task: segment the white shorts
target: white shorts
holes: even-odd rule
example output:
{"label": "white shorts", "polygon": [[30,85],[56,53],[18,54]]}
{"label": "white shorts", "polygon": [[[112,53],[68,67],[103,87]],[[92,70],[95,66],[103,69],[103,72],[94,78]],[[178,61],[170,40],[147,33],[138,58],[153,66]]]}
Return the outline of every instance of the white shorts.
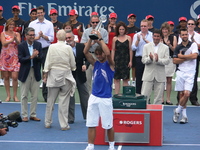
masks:
{"label": "white shorts", "polygon": [[193,73],[189,72],[187,73],[179,71],[178,69],[176,73],[176,78],[175,91],[183,91],[187,90],[188,91],[192,91],[194,80],[195,73],[191,72]]}
{"label": "white shorts", "polygon": [[87,112],[86,126],[89,127],[97,127],[99,124],[99,120],[101,116],[101,118],[102,128],[107,129],[109,129],[113,127],[113,111],[112,98],[100,98],[95,96],[91,94],[89,98]]}

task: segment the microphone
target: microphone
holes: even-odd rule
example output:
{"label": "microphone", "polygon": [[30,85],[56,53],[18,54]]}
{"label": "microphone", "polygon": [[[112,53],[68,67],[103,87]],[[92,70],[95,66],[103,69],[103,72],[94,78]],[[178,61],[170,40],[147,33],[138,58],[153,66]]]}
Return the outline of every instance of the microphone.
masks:
{"label": "microphone", "polygon": [[13,112],[9,114],[8,114],[7,118],[8,116],[8,120],[20,122],[22,122],[22,117],[21,119],[20,112],[18,111],[14,111],[16,112]]}

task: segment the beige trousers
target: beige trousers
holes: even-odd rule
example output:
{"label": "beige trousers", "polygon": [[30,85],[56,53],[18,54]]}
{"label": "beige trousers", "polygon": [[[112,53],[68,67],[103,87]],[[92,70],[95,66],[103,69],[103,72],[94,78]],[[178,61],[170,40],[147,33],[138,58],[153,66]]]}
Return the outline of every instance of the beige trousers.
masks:
{"label": "beige trousers", "polygon": [[64,86],[58,87],[48,87],[48,93],[46,109],[45,118],[45,124],[46,126],[50,126],[51,125],[53,121],[52,116],[53,111],[55,102],[58,97],[58,118],[60,125],[61,128],[64,128],[69,126],[68,123],[68,113],[70,97],[70,93],[72,86],[70,81],[66,80],[66,84]]}
{"label": "beige trousers", "polygon": [[155,79],[152,81],[146,82],[148,81],[143,81],[142,87],[141,94],[147,96],[147,104],[148,102],[148,101],[151,95],[152,91],[153,88],[154,92],[154,100],[153,104],[161,104],[162,102],[162,98],[164,90],[164,82],[157,82]]}
{"label": "beige trousers", "polygon": [[36,117],[36,112],[38,96],[40,82],[38,80],[38,83],[35,79],[34,73],[34,69],[32,68],[31,68],[28,76],[25,82],[20,82],[21,101],[21,107],[22,117],[28,117],[28,98],[29,90],[31,94],[31,97],[30,102],[31,100],[30,109],[30,117]]}

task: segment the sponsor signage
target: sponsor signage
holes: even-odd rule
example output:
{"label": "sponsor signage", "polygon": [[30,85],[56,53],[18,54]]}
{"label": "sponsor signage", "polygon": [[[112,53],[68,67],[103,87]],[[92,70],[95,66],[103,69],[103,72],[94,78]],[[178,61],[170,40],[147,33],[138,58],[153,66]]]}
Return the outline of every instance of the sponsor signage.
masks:
{"label": "sponsor signage", "polygon": [[177,1],[171,0],[162,0],[158,1],[150,0],[149,1],[145,0],[126,0],[122,1],[104,0],[99,1],[83,0],[68,1],[52,0],[35,1],[25,0],[18,1],[14,0],[10,0],[0,4],[4,9],[3,16],[7,19],[13,17],[11,10],[12,6],[19,5],[21,10],[20,16],[23,20],[28,21],[29,19],[29,12],[31,8],[36,7],[42,5],[45,7],[46,17],[47,19],[51,19],[48,16],[50,9],[58,9],[59,21],[64,22],[68,21],[69,17],[68,14],[71,9],[76,9],[79,14],[78,20],[84,23],[85,25],[88,24],[89,20],[90,13],[96,11],[101,15],[103,14],[108,16],[112,12],[116,12],[118,16],[118,21],[123,21],[127,24],[127,15],[132,13],[136,14],[137,18],[136,26],[139,26],[139,22],[143,19],[148,15],[154,15],[154,25],[156,28],[160,28],[160,26],[163,22],[171,20],[178,26],[178,18],[184,16],[188,18],[196,18],[200,11],[200,0],[175,0]]}
{"label": "sponsor signage", "polygon": [[114,117],[114,126],[115,132],[122,133],[144,133],[144,114],[133,114],[135,115],[129,114],[125,114],[127,115],[121,114],[115,114]]}
{"label": "sponsor signage", "polygon": [[[114,112],[113,117],[114,115],[113,127],[114,125],[115,137],[115,142],[118,143],[122,143],[120,142],[127,143],[149,143],[150,135],[149,136],[150,130],[150,114],[148,113],[144,113],[126,112]],[[105,141],[108,142],[107,136],[107,132],[105,130]]]}

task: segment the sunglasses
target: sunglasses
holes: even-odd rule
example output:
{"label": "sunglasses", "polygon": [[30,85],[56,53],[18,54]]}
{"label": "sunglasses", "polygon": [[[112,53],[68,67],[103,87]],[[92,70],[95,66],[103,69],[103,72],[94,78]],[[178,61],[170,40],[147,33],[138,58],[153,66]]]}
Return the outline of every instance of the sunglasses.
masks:
{"label": "sunglasses", "polygon": [[188,25],[195,25],[192,23],[188,23]]}
{"label": "sunglasses", "polygon": [[94,23],[98,24],[100,22],[91,22],[92,24],[96,24]]}
{"label": "sunglasses", "polygon": [[27,34],[30,36],[35,36],[35,34]]}
{"label": "sunglasses", "polygon": [[142,26],[144,25],[140,26],[141,27],[148,27],[146,26]]}

